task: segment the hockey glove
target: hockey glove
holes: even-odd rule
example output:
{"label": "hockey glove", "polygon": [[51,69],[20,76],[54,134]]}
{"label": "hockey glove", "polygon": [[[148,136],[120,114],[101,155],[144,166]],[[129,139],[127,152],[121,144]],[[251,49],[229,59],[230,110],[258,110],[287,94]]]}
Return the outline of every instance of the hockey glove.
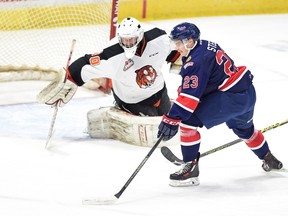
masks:
{"label": "hockey glove", "polygon": [[158,128],[158,133],[157,137],[159,138],[163,133],[163,141],[167,141],[174,137],[177,134],[181,120],[174,119],[170,118],[165,115],[163,115],[162,120]]}
{"label": "hockey glove", "polygon": [[53,81],[46,87],[37,95],[37,101],[40,103],[44,103],[53,107],[59,102],[59,106],[61,107],[68,103],[72,98],[76,92],[78,86],[74,83],[71,81],[67,79],[67,74],[65,70],[62,70],[57,79]]}

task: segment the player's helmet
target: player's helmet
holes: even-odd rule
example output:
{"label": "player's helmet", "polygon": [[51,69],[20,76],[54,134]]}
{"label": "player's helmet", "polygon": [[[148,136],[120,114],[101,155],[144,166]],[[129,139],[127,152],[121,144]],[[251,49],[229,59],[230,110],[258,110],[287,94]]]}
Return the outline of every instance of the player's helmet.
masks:
{"label": "player's helmet", "polygon": [[135,55],[137,48],[138,45],[143,38],[144,30],[141,25],[139,21],[137,19],[130,17],[128,17],[123,20],[118,26],[117,33],[119,44],[121,45],[125,52],[125,54],[127,58],[131,58]]}
{"label": "player's helmet", "polygon": [[172,30],[170,34],[170,38],[173,40],[181,40],[189,38],[191,38],[195,41],[197,41],[200,37],[200,31],[197,26],[191,23],[185,22],[184,22],[175,26]]}

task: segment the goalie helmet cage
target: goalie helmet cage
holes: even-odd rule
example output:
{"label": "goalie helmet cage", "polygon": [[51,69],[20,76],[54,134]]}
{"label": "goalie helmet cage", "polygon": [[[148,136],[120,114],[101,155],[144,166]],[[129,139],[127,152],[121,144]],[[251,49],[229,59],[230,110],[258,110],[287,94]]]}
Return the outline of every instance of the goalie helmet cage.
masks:
{"label": "goalie helmet cage", "polygon": [[[118,13],[119,0],[59,0],[55,1],[39,0],[19,0],[15,1],[9,0],[0,1],[0,57],[0,81],[25,80],[50,80],[54,79],[59,71],[65,66],[67,59],[67,55],[73,39],[77,39],[77,44],[71,62],[87,53],[91,53],[100,52],[111,38],[115,36]],[[107,91],[109,80],[105,79],[99,80],[102,91]]]}

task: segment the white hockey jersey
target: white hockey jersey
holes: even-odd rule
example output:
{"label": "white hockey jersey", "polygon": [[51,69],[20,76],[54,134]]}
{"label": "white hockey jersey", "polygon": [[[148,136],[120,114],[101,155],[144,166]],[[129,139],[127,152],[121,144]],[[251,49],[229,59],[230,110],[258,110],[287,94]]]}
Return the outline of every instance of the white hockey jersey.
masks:
{"label": "white hockey jersey", "polygon": [[177,52],[171,52],[170,47],[170,40],[165,31],[157,28],[152,29],[144,32],[143,40],[140,43],[135,56],[131,59],[127,59],[122,48],[119,44],[117,38],[112,39],[110,42],[111,45],[104,49],[101,53],[92,55],[86,55],[73,62],[68,68],[71,78],[80,86],[91,79],[96,78],[104,78],[104,77],[112,79],[113,91],[120,99],[126,103],[137,103],[150,97],[162,89],[165,83],[161,70],[165,61],[174,62],[179,56]]}

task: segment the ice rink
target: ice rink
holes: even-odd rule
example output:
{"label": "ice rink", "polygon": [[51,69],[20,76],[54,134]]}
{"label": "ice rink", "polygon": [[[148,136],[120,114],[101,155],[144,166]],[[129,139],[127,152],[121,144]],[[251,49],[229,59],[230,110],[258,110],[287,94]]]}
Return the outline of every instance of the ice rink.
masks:
{"label": "ice rink", "polygon": [[[59,110],[56,121],[50,150],[44,149],[53,112],[49,106],[38,104],[36,100],[36,94],[49,83],[45,81],[0,82],[0,216],[128,216],[180,216],[184,215],[207,216],[288,216],[288,171],[265,173],[261,167],[262,162],[242,143],[233,146],[207,156],[200,160],[200,185],[196,187],[173,188],[169,186],[169,174],[180,169],[164,159],[158,148],[153,154],[116,203],[112,205],[92,206],[82,205],[82,198],[93,197],[112,196],[120,190],[147,154],[150,148],[131,145],[114,140],[92,139],[85,133],[87,122],[86,115],[89,110],[102,106],[112,105],[113,97],[96,91],[80,88],[71,102]],[[194,22],[201,30],[201,38],[217,42],[238,65],[247,65],[254,75],[254,82],[257,92],[257,100],[254,118],[255,126],[260,129],[288,119],[288,71],[287,67],[288,55],[288,14],[281,15],[266,15],[199,18],[148,22],[169,31],[175,25],[184,21]],[[201,153],[238,138],[224,124],[209,130],[200,129],[202,137]],[[288,124],[264,133],[274,155],[288,168],[288,142],[285,134],[288,130]],[[168,72],[168,67],[164,67],[163,72],[166,79],[170,97],[176,98],[176,90],[180,83],[180,76]],[[180,146],[172,146],[171,149],[180,157]]]}

